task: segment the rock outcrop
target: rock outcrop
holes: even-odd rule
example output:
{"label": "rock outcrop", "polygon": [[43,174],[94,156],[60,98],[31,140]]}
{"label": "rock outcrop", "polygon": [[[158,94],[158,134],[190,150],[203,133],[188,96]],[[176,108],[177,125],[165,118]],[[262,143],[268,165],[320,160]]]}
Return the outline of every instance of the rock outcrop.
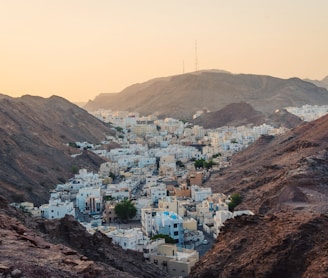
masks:
{"label": "rock outcrop", "polygon": [[222,232],[217,239],[214,246],[193,268],[190,278],[203,277],[276,277],[288,278],[299,277],[327,277],[328,269],[328,234],[325,232],[328,227],[328,215],[320,215],[302,214],[290,212],[288,213],[278,213],[265,215],[245,216],[238,217],[227,222]]}
{"label": "rock outcrop", "polygon": [[213,247],[193,268],[190,277],[328,277],[328,237],[325,232],[328,222],[328,115],[315,121],[301,125],[286,134],[275,137],[264,135],[247,149],[233,156],[231,160],[231,166],[214,174],[206,185],[211,187],[214,192],[232,193],[237,192],[242,196],[242,203],[234,209],[240,210],[248,209],[254,212],[256,216],[244,216],[233,219],[226,222]]}
{"label": "rock outcrop", "polygon": [[88,234],[84,228],[73,217],[66,217],[60,220],[44,220],[40,219],[36,221],[25,215],[13,208],[9,207],[5,199],[0,196],[0,277],[29,277],[33,278],[46,277],[124,277],[128,278],[137,277],[167,277],[167,274],[154,265],[143,261],[143,257],[141,253],[130,251],[125,251],[121,248],[111,243],[111,239],[99,232],[92,235]]}
{"label": "rock outcrop", "polygon": [[266,118],[264,114],[260,112],[255,110],[252,106],[244,102],[234,103],[228,105],[219,111],[213,112],[204,113],[200,116],[192,121],[193,124],[201,125],[205,128],[210,129],[216,128],[224,126],[233,126],[250,125],[248,124],[255,125],[260,125],[266,122]]}
{"label": "rock outcrop", "polygon": [[74,159],[71,155],[83,152],[67,145],[70,142],[82,142],[86,141],[96,144],[104,140],[106,135],[114,134],[112,129],[82,109],[64,99],[55,96],[46,99],[38,97],[26,96],[19,98],[13,98],[2,96],[0,100],[0,161],[0,194],[6,197],[10,202],[14,201],[18,202],[28,200],[38,204],[47,202],[49,198],[49,190],[54,188],[57,183],[61,183],[73,176],[72,168],[84,167],[91,171],[98,171],[100,164],[105,161],[88,151]]}

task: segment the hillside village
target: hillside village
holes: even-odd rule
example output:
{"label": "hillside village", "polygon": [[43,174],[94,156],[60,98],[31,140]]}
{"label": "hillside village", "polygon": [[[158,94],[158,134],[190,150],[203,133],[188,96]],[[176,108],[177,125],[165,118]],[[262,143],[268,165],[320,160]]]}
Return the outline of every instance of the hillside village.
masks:
{"label": "hillside village", "polygon": [[[100,166],[98,173],[89,172],[85,169],[77,169],[75,176],[65,183],[57,185],[50,195],[49,203],[36,208],[32,203],[15,204],[34,216],[51,219],[62,218],[67,214],[72,215],[82,223],[90,233],[100,230],[124,249],[130,249],[142,252],[145,259],[157,264],[174,276],[187,276],[191,268],[199,259],[198,246],[208,245],[208,239],[217,237],[226,220],[242,214],[252,214],[252,211],[229,211],[231,197],[221,193],[214,193],[205,183],[213,172],[229,166],[232,154],[244,149],[262,135],[276,135],[285,132],[286,128],[277,128],[264,124],[260,126],[223,127],[218,129],[209,130],[174,119],[168,118],[161,120],[153,115],[143,117],[136,113],[121,111],[102,110],[94,113],[96,117],[107,123],[111,123],[116,131],[116,136],[107,136],[107,140],[100,143],[90,142],[68,142],[67,144],[80,149],[91,151],[108,160]],[[115,205],[125,199],[132,200],[137,210],[132,222],[122,223],[115,213]],[[302,111],[308,115],[304,119],[313,119],[325,109],[321,107],[306,107],[306,109],[290,109],[302,116]],[[173,238],[176,244],[165,244],[164,239],[150,239],[157,234],[164,234]],[[107,146],[114,143],[119,147],[108,150]]]}

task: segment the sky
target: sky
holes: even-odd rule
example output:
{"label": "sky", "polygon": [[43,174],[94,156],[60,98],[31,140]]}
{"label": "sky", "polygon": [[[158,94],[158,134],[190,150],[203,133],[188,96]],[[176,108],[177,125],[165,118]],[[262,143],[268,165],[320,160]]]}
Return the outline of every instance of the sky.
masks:
{"label": "sky", "polygon": [[0,0],[0,93],[16,97],[26,94],[48,97],[52,95],[61,96],[71,101],[87,101],[102,93],[119,92],[128,86],[154,78],[192,72],[196,70],[219,69],[237,73],[263,74],[283,78],[297,77],[321,80],[328,75],[328,0],[322,0],[118,0]]}

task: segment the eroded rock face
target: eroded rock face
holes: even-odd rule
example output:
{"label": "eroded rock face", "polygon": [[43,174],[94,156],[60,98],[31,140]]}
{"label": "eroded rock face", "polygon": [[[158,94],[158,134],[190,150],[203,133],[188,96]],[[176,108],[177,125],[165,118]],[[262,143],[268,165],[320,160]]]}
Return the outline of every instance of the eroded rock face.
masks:
{"label": "eroded rock face", "polygon": [[20,98],[0,97],[0,162],[0,187],[0,194],[11,202],[31,201],[39,205],[49,200],[49,190],[53,189],[55,184],[62,183],[73,176],[72,167],[86,168],[90,171],[98,171],[100,165],[105,160],[88,151],[77,158],[70,157],[82,151],[66,145],[70,142],[82,142],[86,141],[96,144],[104,140],[106,135],[114,134],[111,128],[82,109],[64,99],[57,97],[44,98],[28,96]]}
{"label": "eroded rock face", "polygon": [[193,267],[190,277],[293,277],[326,277],[328,270],[328,234],[325,232],[328,227],[328,215],[301,214],[290,212],[284,213],[277,213],[264,216],[257,215],[253,216],[242,216],[234,219],[227,222],[226,226],[217,239],[215,246]]}
{"label": "eroded rock face", "polygon": [[212,176],[206,186],[211,186],[214,192],[232,193],[237,192],[241,194],[243,201],[236,209],[248,209],[254,212],[255,216],[245,216],[227,221],[213,247],[192,269],[190,277],[328,277],[328,237],[326,231],[328,224],[328,115],[315,121],[300,126],[281,136],[263,136],[251,146],[244,151],[237,154],[231,159],[231,167],[227,168]]}
{"label": "eroded rock face", "polygon": [[0,196],[0,277],[116,277],[167,277],[167,274],[159,270],[157,266],[144,262],[142,254],[137,252],[125,251],[119,247],[112,244],[111,239],[99,232],[91,236],[73,217],[67,217],[61,220],[51,221],[41,219],[36,221],[8,206],[6,201]]}
{"label": "eroded rock face", "polygon": [[87,232],[84,227],[75,220],[73,216],[68,216],[58,220],[49,221],[45,220],[39,220],[38,225],[39,229],[55,242],[60,242],[72,248],[92,260],[104,263],[114,268],[131,274],[136,277],[165,277],[168,275],[155,265],[144,260],[142,253],[130,250],[124,250],[119,246],[112,244],[112,240],[104,234],[99,231],[92,235]]}

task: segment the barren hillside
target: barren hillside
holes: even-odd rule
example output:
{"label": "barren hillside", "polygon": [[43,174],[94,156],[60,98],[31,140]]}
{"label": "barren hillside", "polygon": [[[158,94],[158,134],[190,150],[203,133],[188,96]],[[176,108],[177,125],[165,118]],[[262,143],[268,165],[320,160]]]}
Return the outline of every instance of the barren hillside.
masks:
{"label": "barren hillside", "polygon": [[313,122],[303,124],[284,135],[275,137],[271,136],[263,136],[247,149],[233,156],[231,166],[213,175],[206,186],[211,186],[213,190],[217,192],[232,193],[237,192],[241,194],[243,201],[236,209],[248,209],[254,212],[256,216],[244,216],[227,222],[213,247],[197,264],[193,269],[190,277],[327,277],[328,253],[327,254],[328,238],[324,232],[328,226],[328,185],[328,115]]}
{"label": "barren hillside", "polygon": [[78,153],[76,149],[67,146],[67,142],[86,141],[93,143],[98,143],[105,139],[106,135],[114,133],[109,127],[82,109],[60,97],[53,97],[46,99],[38,97],[26,96],[18,99],[2,96],[0,100],[0,158],[1,162],[0,169],[0,194],[4,195],[9,201],[21,201],[26,200],[33,201],[39,204],[48,200],[50,191],[56,184],[64,181],[72,176],[72,166],[78,167],[82,166],[94,171],[98,170],[99,164],[104,160],[87,151],[77,159],[72,159],[71,154]]}
{"label": "barren hillside", "polygon": [[152,114],[156,114],[161,117],[171,117],[179,119],[190,120],[196,112],[205,108],[214,112],[219,110],[232,103],[246,102],[251,105],[254,109],[267,115],[272,113],[277,109],[281,110],[288,106],[300,106],[304,104],[328,104],[328,92],[325,88],[320,88],[311,83],[296,78],[282,79],[269,76],[254,75],[248,74],[231,74],[226,72],[206,71],[184,74],[170,77],[151,80],[140,84],[133,85],[116,94],[101,94],[84,107],[88,110],[95,110],[101,108],[105,108],[115,110],[120,110],[137,111],[144,115]]}

